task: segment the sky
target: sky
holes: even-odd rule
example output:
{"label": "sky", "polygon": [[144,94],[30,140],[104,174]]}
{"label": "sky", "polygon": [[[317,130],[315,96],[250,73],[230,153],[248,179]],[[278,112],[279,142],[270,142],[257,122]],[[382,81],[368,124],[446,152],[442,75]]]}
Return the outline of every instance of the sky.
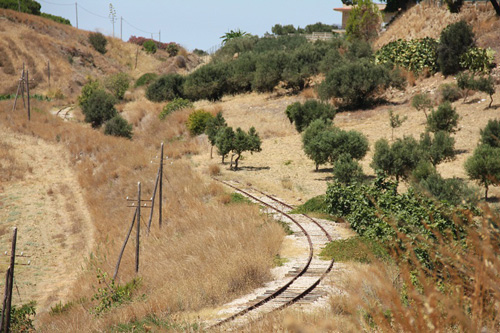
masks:
{"label": "sky", "polygon": [[328,24],[341,24],[341,13],[333,11],[333,7],[342,7],[341,0],[314,0],[310,1],[302,0],[215,0],[211,1],[201,0],[145,0],[139,1],[125,0],[119,1],[85,0],[36,0],[42,5],[41,12],[61,16],[70,20],[72,25],[76,27],[76,1],[78,9],[78,27],[85,30],[98,31],[107,35],[113,35],[113,25],[109,17],[109,5],[112,4],[115,10],[117,19],[114,25],[115,37],[120,38],[120,29],[122,25],[122,34],[125,41],[132,35],[151,38],[151,32],[157,41],[161,30],[161,42],[176,42],[189,50],[198,49],[207,50],[221,43],[220,37],[231,30],[240,29],[251,34],[261,36],[266,32],[271,32],[271,27],[278,23],[283,25],[288,24],[304,27],[309,24],[320,22]]}

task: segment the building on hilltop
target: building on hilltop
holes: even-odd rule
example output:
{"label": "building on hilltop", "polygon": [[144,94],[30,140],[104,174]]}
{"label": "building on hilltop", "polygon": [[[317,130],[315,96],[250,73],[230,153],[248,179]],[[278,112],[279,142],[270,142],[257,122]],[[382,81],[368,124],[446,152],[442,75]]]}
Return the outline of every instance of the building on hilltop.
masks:
{"label": "building on hilltop", "polygon": [[[342,13],[342,22],[341,29],[345,30],[350,13],[353,7],[352,5],[343,5],[343,7],[337,8],[333,8],[334,11],[337,11]],[[383,11],[386,7],[386,4],[376,4],[378,8],[382,15],[383,21],[383,25],[384,25],[391,21],[391,20],[397,13],[398,12],[391,13],[387,13]]]}

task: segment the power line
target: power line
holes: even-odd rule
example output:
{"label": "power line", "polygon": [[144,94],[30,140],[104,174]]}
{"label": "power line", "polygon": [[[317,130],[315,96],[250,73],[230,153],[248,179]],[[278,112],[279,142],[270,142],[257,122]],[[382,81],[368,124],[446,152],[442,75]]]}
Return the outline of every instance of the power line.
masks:
{"label": "power line", "polygon": [[106,17],[92,12],[80,5],[77,7],[79,7],[90,14],[95,16],[98,17],[108,20],[106,19],[109,19],[109,17]]}
{"label": "power line", "polygon": [[123,17],[123,21],[127,23],[130,26],[135,29],[144,33],[151,34],[159,34],[157,33],[146,31],[136,27],[129,22],[124,18]]}

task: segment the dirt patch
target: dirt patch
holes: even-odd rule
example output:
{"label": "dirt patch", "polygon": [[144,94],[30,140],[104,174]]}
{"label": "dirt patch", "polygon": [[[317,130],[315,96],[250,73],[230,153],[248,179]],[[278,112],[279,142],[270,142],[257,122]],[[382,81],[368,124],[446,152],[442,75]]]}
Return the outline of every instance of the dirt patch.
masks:
{"label": "dirt patch", "polygon": [[[24,257],[19,257],[17,261],[13,302],[19,304],[32,300],[37,301],[37,314],[49,311],[51,306],[60,301],[65,302],[71,287],[92,247],[94,230],[76,176],[69,166],[67,153],[62,147],[49,144],[41,139],[14,133],[2,127],[0,142],[11,146],[11,152],[19,165],[28,166],[23,178],[3,183],[0,188],[0,248],[3,252],[10,248],[12,227],[18,227],[17,255],[23,253]],[[9,261],[5,258],[0,261],[1,270],[5,271]],[[4,281],[0,278],[0,288],[3,292]]]}

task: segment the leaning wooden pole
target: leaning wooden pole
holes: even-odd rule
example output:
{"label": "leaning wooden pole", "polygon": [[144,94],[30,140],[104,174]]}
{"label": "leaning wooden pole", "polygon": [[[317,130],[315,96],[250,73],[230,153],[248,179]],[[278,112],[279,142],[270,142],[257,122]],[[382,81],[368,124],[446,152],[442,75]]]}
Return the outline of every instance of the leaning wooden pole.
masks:
{"label": "leaning wooden pole", "polygon": [[162,225],[162,211],[163,191],[163,173],[164,153],[164,144],[162,141],[161,146],[160,162],[159,189],[159,226],[161,229]]}
{"label": "leaning wooden pole", "polygon": [[490,1],[492,4],[495,10],[497,15],[500,16],[500,6],[497,2],[497,0],[490,0]]}
{"label": "leaning wooden pole", "polygon": [[8,297],[9,289],[9,285],[10,267],[9,267],[6,272],[5,288],[3,301],[2,312],[1,317],[0,332],[5,332],[5,326],[6,306]]}
{"label": "leaning wooden pole", "polygon": [[115,280],[117,276],[119,269],[122,257],[124,253],[125,248],[128,242],[130,236],[133,229],[134,224],[136,219],[137,213],[137,208],[134,213],[133,219],[123,244],[118,258],[113,277],[113,280]]}
{"label": "leaning wooden pole", "polygon": [[159,167],[157,174],[156,180],[155,182],[155,186],[153,191],[153,195],[151,199],[151,210],[148,222],[147,232],[149,236],[149,234],[152,222],[153,217],[154,205],[155,199],[159,181],[160,173],[160,169]]}
{"label": "leaning wooden pole", "polygon": [[29,70],[27,70],[26,73],[26,81],[27,97],[27,101],[28,117],[29,122],[30,120],[30,100],[29,83]]}
{"label": "leaning wooden pole", "polygon": [[138,199],[137,216],[136,237],[136,265],[135,269],[137,274],[139,270],[139,269],[140,239],[140,229],[141,219],[140,221],[141,213],[141,208],[140,210],[141,204],[141,184],[142,183],[138,182]]}
{"label": "leaning wooden pole", "polygon": [[10,332],[11,307],[12,305],[12,294],[14,273],[15,259],[16,244],[17,238],[17,228],[14,228],[13,232],[11,253],[11,257],[10,266],[8,270],[7,278],[6,283],[6,299],[4,299],[4,305],[2,319],[2,326],[3,332]]}

